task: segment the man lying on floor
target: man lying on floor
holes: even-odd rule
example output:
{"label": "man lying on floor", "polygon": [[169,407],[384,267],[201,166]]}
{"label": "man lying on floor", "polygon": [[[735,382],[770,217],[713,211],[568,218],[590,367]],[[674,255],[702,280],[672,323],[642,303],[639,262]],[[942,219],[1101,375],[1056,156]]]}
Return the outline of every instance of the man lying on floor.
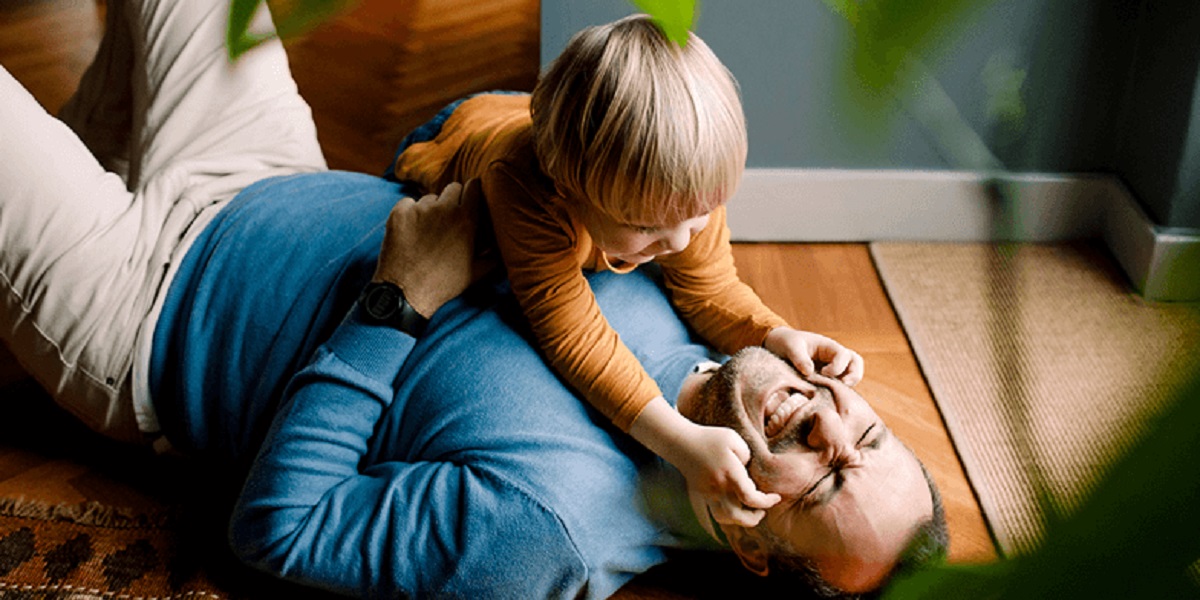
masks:
{"label": "man lying on floor", "polygon": [[[715,524],[695,494],[689,495],[679,474],[583,405],[548,368],[532,345],[514,299],[502,288],[486,287],[444,304],[419,336],[374,321],[361,306],[354,307],[290,384],[245,487],[232,526],[235,550],[245,559],[268,570],[361,596],[443,593],[467,597],[540,597],[607,596],[634,574],[663,561],[663,544],[712,548],[727,543],[750,571],[782,579],[819,574],[834,587],[858,592],[883,583],[919,527],[932,545],[944,523],[920,464],[854,390],[831,378],[801,379],[792,366],[762,348],[748,348],[717,369],[707,349],[693,341],[654,280],[646,273],[625,275],[599,274],[589,278],[605,314],[683,413],[702,424],[735,428],[751,447],[750,473],[760,487],[784,497],[754,529]],[[416,245],[395,272],[405,293],[420,290],[411,273],[429,275],[453,266],[451,249]],[[188,372],[199,391],[206,376],[234,358],[212,352],[180,358],[174,370]],[[421,242],[422,232],[389,228],[384,249]],[[205,276],[227,282],[237,275],[219,271]],[[434,221],[425,230],[443,231],[449,226]],[[285,281],[270,281],[271,290],[290,287]],[[386,249],[378,272],[389,272]],[[250,296],[254,286],[232,286]],[[434,211],[429,197],[417,205]],[[254,300],[234,297],[238,307]]]}
{"label": "man lying on floor", "polygon": [[[474,197],[457,186],[413,204],[400,184],[379,177],[326,171],[309,111],[290,76],[281,44],[272,41],[230,65],[223,44],[229,0],[109,0],[104,40],[61,121],[48,115],[8,72],[0,67],[0,287],[0,334],[24,367],[67,409],[98,431],[134,443],[150,440],[230,465],[253,462],[231,525],[232,546],[243,559],[280,577],[358,596],[604,597],[665,558],[664,548],[728,546],[750,570],[792,587],[787,572],[816,573],[847,591],[881,586],[914,539],[944,548],[944,520],[921,465],[854,391],[831,380],[805,381],[769,354],[750,350],[710,373],[708,349],[693,342],[649,273],[593,276],[590,282],[607,317],[684,416],[740,431],[754,455],[748,467],[759,488],[784,497],[753,529],[718,526],[672,470],[581,403],[541,361],[503,284],[482,284],[456,299],[471,279]],[[357,300],[366,288],[369,302],[403,290],[411,309],[390,320]],[[271,26],[265,10],[256,25]]]}

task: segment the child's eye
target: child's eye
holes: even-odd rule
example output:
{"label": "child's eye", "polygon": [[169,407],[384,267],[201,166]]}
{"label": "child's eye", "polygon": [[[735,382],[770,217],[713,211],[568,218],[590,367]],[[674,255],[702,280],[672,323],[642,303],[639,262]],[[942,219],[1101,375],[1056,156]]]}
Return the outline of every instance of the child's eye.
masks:
{"label": "child's eye", "polygon": [[629,226],[636,232],[642,234],[653,234],[659,231],[659,227],[647,226]]}

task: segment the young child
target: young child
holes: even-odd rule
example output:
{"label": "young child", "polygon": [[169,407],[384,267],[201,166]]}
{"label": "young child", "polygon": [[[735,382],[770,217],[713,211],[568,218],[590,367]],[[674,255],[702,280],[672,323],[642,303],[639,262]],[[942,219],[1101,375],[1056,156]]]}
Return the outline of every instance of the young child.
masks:
{"label": "young child", "polygon": [[480,178],[500,253],[514,292],[549,363],[610,420],[679,469],[707,501],[716,521],[754,526],[780,496],[757,491],[744,466],[750,456],[745,442],[730,429],[698,426],[679,415],[602,316],[582,270],[628,272],[651,260],[659,263],[673,303],[690,325],[719,351],[730,354],[745,346],[761,345],[794,363],[803,374],[813,373],[814,361],[825,364],[822,372],[854,385],[862,376],[862,358],[828,338],[791,328],[738,279],[733,262],[724,206],[741,179],[748,148],[737,82],[711,51],[695,34],[683,48],[669,41],[646,15],[636,15],[577,33],[539,81],[532,94],[481,94],[452,104],[417,137],[428,137],[403,149],[395,161],[395,177],[437,191],[450,182]]}

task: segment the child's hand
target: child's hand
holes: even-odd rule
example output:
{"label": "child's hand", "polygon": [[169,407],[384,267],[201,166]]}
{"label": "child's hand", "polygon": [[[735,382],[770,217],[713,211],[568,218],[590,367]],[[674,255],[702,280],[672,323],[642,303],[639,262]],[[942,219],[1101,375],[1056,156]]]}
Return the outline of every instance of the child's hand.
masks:
{"label": "child's hand", "polygon": [[796,330],[789,327],[779,327],[770,332],[763,343],[764,347],[777,355],[790,361],[804,377],[815,373],[815,363],[825,364],[820,370],[821,375],[838,379],[851,387],[862,380],[864,367],[863,360],[860,355],[829,338],[815,333]]}
{"label": "child's hand", "polygon": [[698,425],[681,415],[659,395],[647,405],[631,426],[630,432],[636,439],[680,470],[687,481],[689,490],[694,490],[702,496],[714,519],[721,523],[753,527],[763,518],[766,510],[781,501],[781,495],[764,493],[758,490],[748,474],[745,465],[750,460],[750,451],[745,441],[730,428]]}
{"label": "child's hand", "polygon": [[687,480],[689,488],[699,492],[717,523],[754,527],[765,516],[765,510],[777,504],[782,498],[777,494],[760,492],[750,478],[744,465],[750,458],[749,448],[741,437],[731,429],[691,424],[679,439],[674,456],[666,458],[680,470]]}

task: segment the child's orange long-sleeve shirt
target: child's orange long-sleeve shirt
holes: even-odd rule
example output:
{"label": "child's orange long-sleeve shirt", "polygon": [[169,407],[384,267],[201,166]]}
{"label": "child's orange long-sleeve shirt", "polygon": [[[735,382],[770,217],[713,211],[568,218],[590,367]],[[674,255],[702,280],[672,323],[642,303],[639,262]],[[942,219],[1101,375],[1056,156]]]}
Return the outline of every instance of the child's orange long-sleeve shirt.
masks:
{"label": "child's orange long-sleeve shirt", "polygon": [[[557,194],[553,184],[541,171],[533,148],[528,95],[486,94],[466,99],[453,111],[434,140],[413,144],[396,159],[396,178],[417,183],[427,192],[437,192],[451,182],[480,178],[498,245],[513,290],[543,352],[551,366],[621,429],[627,431],[648,403],[662,393],[602,315],[582,270],[629,272],[635,265],[612,264],[567,207],[567,200]],[[764,305],[754,292],[738,278],[733,262],[724,206],[712,212],[708,225],[694,237],[684,251],[658,259],[673,304],[692,328],[722,353],[731,353],[745,346],[761,345],[770,329],[788,324]]]}

